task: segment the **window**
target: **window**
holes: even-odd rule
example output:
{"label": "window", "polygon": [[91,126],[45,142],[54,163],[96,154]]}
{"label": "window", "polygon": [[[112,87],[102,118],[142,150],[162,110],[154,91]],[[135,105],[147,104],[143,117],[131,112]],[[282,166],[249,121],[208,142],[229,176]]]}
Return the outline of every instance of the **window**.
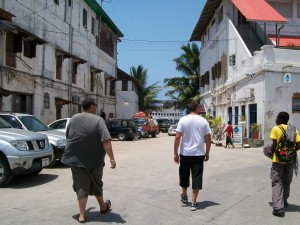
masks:
{"label": "window", "polygon": [[108,87],[107,88],[108,84],[107,86],[108,80],[109,79],[105,78],[105,85],[104,94],[107,95],[107,89]]}
{"label": "window", "polygon": [[87,27],[87,10],[85,9],[83,9],[83,25],[86,29]]}
{"label": "window", "polygon": [[110,94],[111,96],[115,96],[115,81],[113,80],[111,80]]}
{"label": "window", "polygon": [[72,0],[68,0],[68,6],[71,7],[72,5]]}
{"label": "window", "polygon": [[59,5],[59,0],[54,0],[54,3],[57,5]]}
{"label": "window", "polygon": [[77,71],[78,63],[77,62],[73,62],[72,78],[72,83],[76,84],[76,79]]}
{"label": "window", "polygon": [[297,112],[300,113],[300,93],[295,93],[292,98],[292,111],[293,113]]}
{"label": "window", "polygon": [[11,107],[12,111],[18,113],[27,113],[32,114],[32,109],[33,103],[32,105],[33,100],[32,95],[17,94],[13,94],[12,96],[12,100]]}
{"label": "window", "polygon": [[95,34],[95,21],[94,17],[92,17],[91,28],[91,32],[94,36]]}
{"label": "window", "polygon": [[[9,32],[6,35],[6,65],[12,67],[16,67],[16,54],[15,43],[16,43],[15,39],[15,35],[13,33]],[[22,44],[22,40],[21,38],[21,42]]]}
{"label": "window", "polygon": [[95,74],[96,73],[92,72],[89,74],[91,75],[90,78],[90,91],[93,92],[94,92],[95,78]]}
{"label": "window", "polygon": [[49,93],[45,93],[44,96],[44,107],[45,109],[49,109],[50,107],[50,102]]}
{"label": "window", "polygon": [[122,91],[128,91],[128,80],[122,80]]}
{"label": "window", "polygon": [[24,56],[30,58],[34,58],[36,55],[36,43],[32,41],[24,41]]}
{"label": "window", "polygon": [[57,55],[56,58],[56,79],[62,80],[61,79],[62,72],[62,68],[63,56],[62,55]]}

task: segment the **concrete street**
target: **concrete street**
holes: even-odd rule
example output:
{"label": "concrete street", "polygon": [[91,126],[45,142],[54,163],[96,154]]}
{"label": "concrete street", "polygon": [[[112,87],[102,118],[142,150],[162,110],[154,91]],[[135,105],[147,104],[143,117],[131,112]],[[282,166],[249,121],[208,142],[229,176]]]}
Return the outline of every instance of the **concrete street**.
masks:
{"label": "concrete street", "polygon": [[[112,203],[111,211],[106,214],[100,214],[96,200],[90,196],[87,207],[87,216],[88,224],[97,224],[162,225],[204,224],[211,225],[295,225],[300,223],[300,177],[294,179],[291,188],[290,206],[286,210],[285,218],[280,218],[272,216],[271,197],[271,185],[269,177],[271,161],[263,155],[262,148],[255,148],[243,149],[237,145],[235,149],[228,149],[212,146],[210,161],[205,163],[204,180],[204,186],[197,199],[201,208],[194,212],[190,211],[190,206],[182,207],[180,201],[181,190],[178,184],[178,166],[173,161],[173,137],[161,133],[155,138],[146,139],[123,142],[113,140],[113,146],[117,165],[117,169],[113,170],[106,166],[104,173],[104,193],[105,199],[110,199]],[[70,169],[59,164],[53,168],[43,170],[38,176],[17,176],[8,187],[0,189],[0,224],[6,225],[29,224],[47,225],[58,224],[79,224],[73,217],[78,213],[76,196],[71,187],[72,181]],[[192,192],[189,190],[189,200]]]}

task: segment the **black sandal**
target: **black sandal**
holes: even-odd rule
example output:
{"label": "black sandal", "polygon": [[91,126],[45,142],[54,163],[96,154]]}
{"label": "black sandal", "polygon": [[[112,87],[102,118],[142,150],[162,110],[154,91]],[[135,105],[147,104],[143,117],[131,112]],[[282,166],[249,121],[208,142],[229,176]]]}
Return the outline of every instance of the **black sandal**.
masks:
{"label": "black sandal", "polygon": [[85,216],[84,220],[79,221],[81,220],[79,220],[80,215],[79,214],[76,218],[76,220],[80,223],[86,223],[87,221]]}
{"label": "black sandal", "polygon": [[107,206],[105,210],[104,211],[100,211],[102,214],[107,213],[111,207],[111,203],[110,200],[106,200],[105,203],[106,207]]}

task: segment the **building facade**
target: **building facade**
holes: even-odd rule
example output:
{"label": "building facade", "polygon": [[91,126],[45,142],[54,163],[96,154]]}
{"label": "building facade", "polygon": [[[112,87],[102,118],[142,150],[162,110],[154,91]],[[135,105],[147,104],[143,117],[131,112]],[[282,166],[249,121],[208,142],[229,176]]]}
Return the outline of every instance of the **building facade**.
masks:
{"label": "building facade", "polygon": [[46,124],[60,118],[70,117],[81,110],[81,102],[87,95],[95,98],[97,102],[97,115],[103,112],[111,117],[115,117],[116,105],[115,97],[113,93],[114,83],[117,73],[117,43],[123,35],[95,0],[67,0],[63,1],[49,0],[24,1],[18,0],[2,1],[0,3],[0,96],[1,110],[34,114]]}
{"label": "building facade", "polygon": [[216,117],[221,116],[225,125],[230,120],[235,125],[244,124],[245,137],[251,137],[251,124],[257,123],[261,126],[260,139],[269,140],[270,129],[274,126],[277,114],[281,111],[287,111],[290,115],[290,121],[300,129],[300,60],[300,50],[300,33],[299,29],[300,21],[300,0],[272,0],[268,1],[262,0],[207,0],[190,40],[201,42],[200,55],[200,92],[206,112]]}
{"label": "building facade", "polygon": [[131,118],[132,117],[134,113],[139,112],[139,102],[138,93],[141,88],[142,88],[139,81],[133,77],[129,75],[120,69],[118,69],[115,89],[116,97],[116,118],[127,119]]}

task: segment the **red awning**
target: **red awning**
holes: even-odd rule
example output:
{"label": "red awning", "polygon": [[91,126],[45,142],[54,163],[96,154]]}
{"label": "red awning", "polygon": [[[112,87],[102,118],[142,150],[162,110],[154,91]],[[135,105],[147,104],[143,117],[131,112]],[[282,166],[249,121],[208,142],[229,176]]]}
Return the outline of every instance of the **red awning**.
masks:
{"label": "red awning", "polygon": [[[300,36],[280,36],[279,46],[283,47],[290,46],[298,46],[299,48],[300,44]],[[276,42],[276,35],[269,35],[270,39],[274,42],[275,45]]]}
{"label": "red awning", "polygon": [[249,21],[255,21],[272,22],[283,23],[287,23],[287,20],[275,10],[264,0],[231,0],[233,3],[246,18]]}

